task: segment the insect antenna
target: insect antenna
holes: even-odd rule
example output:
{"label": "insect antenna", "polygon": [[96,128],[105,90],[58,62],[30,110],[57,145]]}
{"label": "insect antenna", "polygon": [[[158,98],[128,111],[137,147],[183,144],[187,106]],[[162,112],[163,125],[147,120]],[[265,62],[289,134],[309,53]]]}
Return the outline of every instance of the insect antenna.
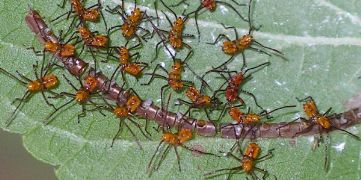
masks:
{"label": "insect antenna", "polygon": [[[152,62],[157,58],[158,54],[158,45],[159,47],[160,43],[163,43],[164,46],[169,53],[170,51],[171,52],[166,43],[166,38],[163,33],[161,33],[159,28],[156,27],[149,16],[145,13],[145,15],[147,19],[151,24],[153,28],[153,29],[158,35],[161,40],[162,41],[158,42],[155,49],[156,53],[155,52],[156,56],[150,61]],[[172,57],[173,56],[175,56],[171,53],[170,53]]]}
{"label": "insect antenna", "polygon": [[[230,8],[244,21],[248,22],[250,20],[248,20],[244,17],[237,11],[235,7],[234,7],[230,4],[226,2],[220,1],[214,1],[218,4],[222,4]],[[234,0],[231,1],[233,2],[239,6],[246,6],[246,4],[241,4],[237,2]]]}
{"label": "insect antenna", "polygon": [[[257,28],[252,25],[251,14],[251,8],[253,1],[254,0],[250,0],[249,2],[248,9],[248,21],[247,21],[249,25],[249,28],[248,35],[251,35],[253,30],[258,30],[262,27],[261,26]],[[278,50],[264,45],[257,41],[253,39],[252,42],[253,42],[258,45],[262,47],[263,48],[270,50],[280,55],[285,55],[280,51]],[[249,47],[250,49],[255,50],[268,55],[271,56],[271,54],[267,53],[267,52],[260,49],[255,48],[253,47]]]}
{"label": "insect antenna", "polygon": [[161,140],[156,149],[156,150],[152,156],[150,162],[148,164],[147,169],[147,173],[150,178],[152,172],[154,169],[154,167],[152,167],[153,161],[160,149],[160,148],[162,145],[164,141],[165,140]]}
{"label": "insect antenna", "polygon": [[272,118],[269,116],[269,115],[274,112],[279,110],[287,108],[292,108],[297,106],[295,105],[286,105],[288,106],[283,106],[272,110],[270,111],[265,110],[260,113],[260,115],[264,117],[265,115],[267,118],[268,119]]}
{"label": "insect antenna", "polygon": [[[177,16],[175,12],[162,1],[164,0],[160,0],[164,7],[166,7],[166,9],[167,9],[173,14],[176,19],[177,17]],[[167,18],[170,22],[171,25],[172,23],[171,22],[163,11],[162,10],[163,13]]]}
{"label": "insect antenna", "polygon": [[176,146],[173,146],[173,147],[175,151],[177,162],[179,171],[181,171],[180,158],[178,151]]}
{"label": "insect antenna", "polygon": [[101,3],[101,0],[98,0],[98,4],[97,5],[103,21],[104,22],[105,30],[109,29],[107,27],[107,23],[105,19],[104,15],[102,11],[103,7]]}
{"label": "insect antenna", "polygon": [[[246,69],[243,74],[246,74],[248,71],[259,68],[263,66],[269,66],[270,64],[270,62],[266,62],[261,64],[260,64],[256,66],[249,68]],[[248,76],[245,78],[246,79]]]}
{"label": "insect antenna", "polygon": [[[27,82],[23,81],[22,80],[11,73],[0,67],[0,72],[6,75],[7,76],[11,77],[12,78],[20,83],[24,86],[28,85],[27,84]],[[31,80],[22,75],[17,71],[16,71],[18,75],[27,81],[30,82]]]}
{"label": "insect antenna", "polygon": [[348,134],[349,135],[350,135],[354,138],[359,141],[361,141],[360,137],[346,130],[339,128],[335,126],[332,126],[332,128],[339,130]]}
{"label": "insect antenna", "polygon": [[45,125],[49,125],[54,119],[55,118],[51,118],[56,112],[65,107],[71,103],[76,99],[74,98],[72,98],[72,99],[62,105],[61,106],[57,108],[45,118],[44,123]]}
{"label": "insect antenna", "polygon": [[238,166],[237,167],[229,168],[218,169],[204,174],[204,176],[206,176],[208,178],[219,176],[226,174],[227,173],[223,173],[217,174],[217,173],[225,171],[236,171],[234,170],[239,171],[242,169]]}
{"label": "insect antenna", "polygon": [[180,4],[184,4],[188,6],[190,5],[186,2],[188,0],[181,0],[181,1],[175,4],[168,6],[171,7],[176,7],[182,5]]}
{"label": "insect antenna", "polygon": [[28,99],[32,94],[31,92],[27,91],[26,91],[21,99],[15,99],[20,101],[18,105],[17,105],[15,109],[11,114],[9,118],[6,122],[5,125],[6,123],[6,127],[9,127],[12,122],[15,118],[15,116],[20,108],[22,104],[23,105],[24,103],[22,102],[26,102]]}
{"label": "insect antenna", "polygon": [[[134,137],[137,144],[142,151],[144,150],[140,143],[139,139],[133,131],[124,120],[121,120],[132,135]],[[112,146],[114,142],[115,141],[113,141]],[[142,130],[141,131],[142,133]]]}
{"label": "insect antenna", "polygon": [[151,140],[149,136],[151,136],[151,134],[145,130],[146,132],[146,133],[143,131],[140,125],[140,124],[135,121],[130,117],[128,117],[128,120],[138,128],[143,135],[145,137],[149,140]]}
{"label": "insect antenna", "polygon": [[161,156],[156,167],[155,166],[154,170],[158,170],[160,167],[163,161],[164,161],[168,154],[171,148],[171,145],[166,145],[166,148],[161,155]]}

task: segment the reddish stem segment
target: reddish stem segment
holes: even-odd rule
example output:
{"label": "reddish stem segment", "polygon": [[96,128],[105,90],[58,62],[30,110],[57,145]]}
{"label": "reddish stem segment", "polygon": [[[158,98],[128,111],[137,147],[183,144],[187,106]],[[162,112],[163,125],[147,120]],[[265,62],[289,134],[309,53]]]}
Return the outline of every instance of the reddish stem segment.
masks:
{"label": "reddish stem segment", "polygon": [[[216,136],[218,132],[222,138],[239,138],[242,132],[248,132],[251,128],[251,127],[226,123],[221,124],[217,127],[213,122],[200,120],[195,119],[170,112],[155,106],[151,100],[147,100],[142,103],[141,107],[137,109],[136,114],[139,118],[144,118],[148,120],[152,120],[162,126],[179,127],[179,128],[194,129],[198,135],[205,136]],[[285,121],[280,123],[266,123],[257,125],[252,128],[252,133],[247,133],[247,138],[275,138],[290,138],[294,137],[296,133],[301,131],[307,127],[307,124],[300,122],[295,122],[285,126]],[[115,101],[119,104],[124,104],[130,94],[125,90],[114,82],[109,80],[105,75],[100,72],[95,72],[95,69],[90,69],[88,74],[96,77],[99,82],[98,89],[104,94],[105,98]],[[37,11],[30,9],[25,19],[26,22],[31,31],[35,33],[39,41],[44,44],[47,40],[58,44],[58,39],[48,27]],[[330,119],[333,125],[339,128],[346,128],[361,123],[361,108],[356,108],[332,117]],[[79,77],[85,72],[89,64],[76,57],[63,58],[57,55],[54,56],[63,63],[65,68],[73,75]],[[296,135],[311,135],[318,134],[319,130],[318,126],[314,126],[309,132]]]}

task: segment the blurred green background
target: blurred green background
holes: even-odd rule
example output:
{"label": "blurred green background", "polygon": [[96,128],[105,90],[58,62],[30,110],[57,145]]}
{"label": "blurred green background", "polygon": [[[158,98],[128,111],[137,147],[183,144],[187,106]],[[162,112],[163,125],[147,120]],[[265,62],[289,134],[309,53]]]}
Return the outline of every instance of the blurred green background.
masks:
{"label": "blurred green background", "polygon": [[23,146],[21,137],[17,134],[6,132],[0,129],[0,180],[15,180],[19,179],[36,180],[49,180],[56,179],[53,167],[38,160],[37,160],[30,155]]}

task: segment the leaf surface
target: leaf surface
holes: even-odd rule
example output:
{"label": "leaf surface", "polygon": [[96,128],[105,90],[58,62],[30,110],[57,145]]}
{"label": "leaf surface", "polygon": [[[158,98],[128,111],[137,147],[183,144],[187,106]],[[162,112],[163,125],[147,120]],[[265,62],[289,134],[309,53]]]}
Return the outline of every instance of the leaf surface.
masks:
{"label": "leaf surface", "polygon": [[[332,107],[334,112],[346,111],[345,102],[361,90],[361,82],[358,78],[361,74],[361,36],[360,32],[361,20],[361,1],[323,0],[304,1],[290,0],[282,0],[276,1],[264,0],[254,2],[252,16],[256,27],[262,25],[261,29],[254,33],[254,38],[266,45],[280,50],[285,54],[286,59],[246,50],[247,61],[249,68],[269,60],[271,65],[253,74],[253,78],[246,83],[242,88],[255,94],[259,103],[265,108],[272,109],[285,105],[297,104],[297,109],[280,111],[273,114],[275,121],[289,121],[302,114],[302,106],[296,101],[295,97],[313,96],[322,112]],[[12,79],[1,74],[0,99],[1,127],[8,131],[22,134],[25,148],[35,157],[56,167],[56,175],[61,179],[141,179],[148,177],[146,173],[147,166],[159,142],[160,134],[153,132],[152,140],[141,139],[141,144],[144,150],[140,150],[134,140],[126,130],[111,149],[111,139],[117,131],[118,120],[109,113],[104,117],[98,113],[90,113],[77,124],[77,115],[81,110],[79,106],[74,105],[62,111],[50,125],[43,125],[44,117],[52,111],[43,101],[40,94],[36,94],[23,107],[10,127],[5,129],[4,124],[15,107],[11,103],[15,98],[23,95],[25,88]],[[360,179],[361,165],[361,147],[358,141],[340,132],[331,132],[330,158],[331,165],[328,174],[322,170],[325,156],[323,144],[312,152],[313,137],[303,137],[295,139],[262,139],[258,141],[262,146],[263,154],[269,149],[275,148],[274,155],[271,159],[257,164],[257,167],[268,170],[271,179],[275,176],[279,179]],[[11,72],[19,71],[32,78],[34,77],[31,65],[38,61],[42,59],[26,48],[32,46],[41,49],[40,45],[25,24],[24,19],[28,9],[28,2],[20,1],[1,1],[0,6],[0,55],[1,67]],[[199,17],[199,23],[203,38],[199,44],[196,39],[185,39],[196,52],[187,63],[200,75],[229,58],[222,53],[220,45],[215,46],[204,43],[213,41],[221,32],[235,38],[232,30],[224,30],[220,23],[230,26],[235,26],[240,34],[246,33],[248,24],[240,20],[232,10],[221,5],[214,13],[204,11]],[[202,179],[204,173],[217,169],[238,166],[237,162],[230,159],[195,155],[179,147],[182,171],[179,173],[175,152],[171,150],[159,170],[152,174],[151,179]],[[143,77],[137,82],[134,78],[127,76],[129,86],[134,88],[143,99],[149,98],[159,105],[160,87],[167,82],[157,79],[149,86],[142,86],[138,83],[148,82],[149,77]],[[215,137],[211,138],[197,137],[188,144],[192,146],[201,145],[205,150],[210,152],[227,151],[235,142]],[[48,21],[67,11],[56,6],[55,1],[45,0],[34,0],[29,4],[40,13]],[[149,63],[154,54],[154,46],[159,41],[155,38],[146,43],[143,49],[138,50],[142,56],[140,60]],[[167,69],[171,66],[172,61],[162,49],[158,59],[146,70],[150,71],[159,63],[164,63]],[[155,13],[152,1],[146,0],[138,5],[152,15]],[[121,24],[121,18],[105,12],[109,26]],[[101,68],[109,77],[116,67],[116,61],[107,65],[102,63]],[[112,44],[123,45],[125,41],[117,30],[112,36]],[[228,68],[238,71],[242,64],[241,56],[237,56]],[[210,76],[206,80],[216,90],[224,81]],[[68,21],[49,25],[57,32],[62,29],[67,30]],[[186,33],[197,35],[193,18],[187,24]],[[184,112],[186,108],[173,106],[173,100],[169,108],[173,112]],[[72,90],[63,82],[57,90],[59,92]],[[196,80],[188,69],[183,78],[192,81]],[[90,26],[104,33],[103,24],[99,23]],[[185,99],[184,94],[172,92],[172,99],[179,97]],[[359,134],[360,126],[347,129],[353,133]],[[198,7],[197,1],[192,2],[187,12]],[[119,1],[106,1],[105,5],[116,6]],[[246,17],[247,7],[236,7]],[[198,118],[207,118],[201,112],[192,114]],[[245,95],[240,95],[251,104],[253,100]],[[169,28],[163,16],[162,27]],[[58,107],[66,100],[54,101]],[[57,75],[66,74],[61,70],[56,70]],[[178,15],[182,12],[181,8],[175,8]],[[231,121],[226,115],[222,122]],[[133,7],[130,3],[126,3],[126,7]],[[133,127],[137,135],[142,135]],[[245,176],[237,174],[233,178]],[[184,57],[185,53],[181,52],[179,56]],[[226,175],[218,176],[222,180]],[[211,117],[218,117],[216,113]],[[136,120],[143,123],[143,119]]]}

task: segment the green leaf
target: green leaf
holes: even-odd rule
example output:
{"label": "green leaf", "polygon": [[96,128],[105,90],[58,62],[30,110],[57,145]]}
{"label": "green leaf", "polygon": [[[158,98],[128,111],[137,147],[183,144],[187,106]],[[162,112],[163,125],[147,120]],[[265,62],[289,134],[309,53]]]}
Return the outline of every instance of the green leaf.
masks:
{"label": "green leaf", "polygon": [[[294,97],[314,96],[322,113],[331,106],[334,112],[346,111],[345,102],[358,93],[361,88],[361,62],[359,58],[361,51],[360,17],[361,1],[325,0],[306,1],[288,0],[275,1],[265,0],[254,2],[253,11],[253,21],[256,27],[262,25],[261,29],[254,33],[254,37],[265,45],[281,50],[288,60],[251,51],[245,51],[249,68],[266,61],[272,62],[270,66],[256,72],[242,88],[255,94],[259,102],[264,108],[273,109],[281,106],[294,104],[298,105],[297,109],[274,112],[275,121],[289,121],[302,113],[302,107]],[[117,131],[118,121],[109,112],[105,118],[97,112],[89,113],[78,125],[76,116],[81,110],[77,104],[62,111],[50,125],[44,126],[42,121],[52,110],[44,103],[40,94],[36,94],[25,104],[9,128],[5,128],[4,124],[16,106],[10,104],[15,98],[23,95],[25,88],[11,78],[1,74],[0,88],[1,92],[0,118],[1,127],[8,131],[22,134],[25,148],[35,157],[56,167],[56,174],[59,179],[142,179],[147,178],[146,168],[159,142],[161,134],[153,133],[152,140],[141,139],[141,144],[144,150],[140,150],[134,139],[126,130],[111,149],[110,145],[112,138]],[[270,149],[274,148],[274,155],[271,159],[258,163],[257,167],[268,170],[271,179],[275,176],[280,179],[360,179],[361,155],[360,143],[347,135],[339,132],[333,132],[330,147],[330,169],[327,173],[322,170],[325,156],[323,144],[312,152],[312,137],[302,137],[295,139],[258,139],[264,155]],[[0,53],[1,67],[13,73],[17,70],[32,78],[34,77],[31,65],[42,60],[26,47],[33,46],[40,50],[42,48],[25,24],[24,19],[28,9],[28,2],[20,1],[1,1],[0,6],[0,21],[1,25],[0,38]],[[240,34],[245,33],[248,28],[247,23],[243,22],[229,9],[220,6],[213,14],[206,11],[199,16],[199,23],[203,38],[199,44],[196,39],[186,40],[196,52],[189,61],[189,65],[200,75],[211,68],[224,62],[229,57],[222,53],[220,45],[216,46],[205,44],[212,41],[220,33],[225,33],[235,38],[232,30],[224,30],[220,24],[237,27]],[[154,172],[150,178],[155,179],[202,179],[204,173],[217,169],[238,166],[237,161],[230,159],[195,155],[179,147],[182,171],[179,173],[175,153],[171,150],[159,170]],[[157,79],[149,86],[141,86],[134,78],[127,76],[129,86],[134,88],[143,99],[151,98],[159,105],[160,87],[167,82]],[[227,151],[235,141],[218,138],[197,137],[187,145],[192,146],[201,146],[209,152]],[[47,22],[68,10],[57,7],[55,2],[50,0],[33,0],[30,6],[39,11]],[[141,61],[149,63],[154,54],[154,46],[159,41],[156,37],[145,44],[141,52]],[[162,49],[159,57],[147,71],[151,71],[157,63],[164,62],[168,69],[172,61]],[[100,63],[102,71],[110,76],[116,66],[116,61],[108,65]],[[112,44],[121,45],[126,43],[117,30],[112,36]],[[111,27],[121,23],[120,18],[106,13],[106,18]],[[147,0],[141,3],[141,8],[147,7],[147,13],[154,15],[153,1]],[[237,70],[241,67],[241,56],[237,56],[235,60],[229,65],[230,69]],[[54,30],[67,29],[69,22],[62,22],[50,25]],[[206,80],[216,89],[223,81],[209,76]],[[196,34],[193,18],[187,24],[186,33]],[[172,100],[169,109],[174,112],[179,111],[184,112],[186,107],[175,107]],[[65,82],[56,90],[59,92],[71,90]],[[104,33],[104,26],[99,23],[90,26]],[[187,69],[184,78],[191,81],[196,80]],[[172,99],[179,97],[184,99],[184,94],[172,92]],[[347,129],[353,133],[359,134],[360,126]],[[188,12],[198,6],[198,1],[192,1]],[[247,7],[236,7],[246,17]],[[108,1],[104,4],[113,7],[120,2]],[[192,113],[196,118],[206,118],[203,113]],[[234,174],[232,178],[245,178],[244,174]],[[62,70],[55,70],[56,75],[67,74]],[[66,100],[53,101],[58,107]],[[161,20],[162,27],[167,28],[167,21]],[[147,82],[149,77],[142,77],[139,82]],[[246,96],[244,101],[252,103],[252,99]],[[221,122],[229,122],[230,118],[226,116]],[[175,11],[179,14],[183,11],[179,6]],[[133,127],[137,135],[141,137],[140,131]],[[145,124],[143,119],[137,119],[139,123]],[[185,50],[179,56],[184,58]],[[217,177],[224,179],[226,175]]]}

